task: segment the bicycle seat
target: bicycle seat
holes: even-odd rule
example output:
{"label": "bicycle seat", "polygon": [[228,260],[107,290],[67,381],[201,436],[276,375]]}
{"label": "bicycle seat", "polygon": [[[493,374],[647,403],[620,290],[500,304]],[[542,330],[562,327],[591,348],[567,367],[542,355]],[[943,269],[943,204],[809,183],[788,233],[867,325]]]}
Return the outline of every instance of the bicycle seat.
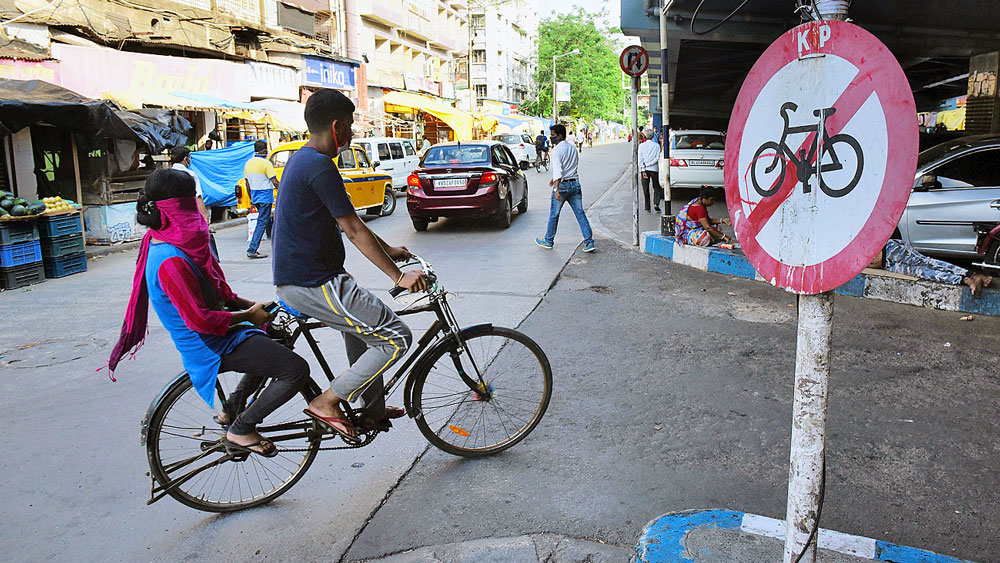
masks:
{"label": "bicycle seat", "polygon": [[301,321],[307,321],[310,317],[298,311],[290,306],[285,302],[279,298],[277,300],[283,310],[297,319]]}

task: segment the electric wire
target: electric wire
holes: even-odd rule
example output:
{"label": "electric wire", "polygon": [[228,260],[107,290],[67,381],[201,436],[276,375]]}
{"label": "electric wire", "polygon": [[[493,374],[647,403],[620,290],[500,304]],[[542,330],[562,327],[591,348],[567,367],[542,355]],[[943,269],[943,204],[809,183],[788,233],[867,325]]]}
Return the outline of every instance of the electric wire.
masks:
{"label": "electric wire", "polygon": [[695,22],[698,16],[698,14],[706,0],[701,0],[694,12],[691,19],[690,28],[691,33],[698,35],[703,35],[713,32],[724,24],[743,8],[751,0],[742,0],[744,1],[728,15],[715,25],[706,30],[700,31],[695,30]]}

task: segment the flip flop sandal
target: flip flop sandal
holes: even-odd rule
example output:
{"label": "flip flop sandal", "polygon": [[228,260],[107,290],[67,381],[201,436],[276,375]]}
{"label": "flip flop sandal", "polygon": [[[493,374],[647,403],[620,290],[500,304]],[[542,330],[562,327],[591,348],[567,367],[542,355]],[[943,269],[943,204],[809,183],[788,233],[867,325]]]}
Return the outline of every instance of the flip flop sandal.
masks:
{"label": "flip flop sandal", "polygon": [[355,444],[360,444],[361,440],[356,436],[352,436],[349,432],[356,431],[350,421],[346,419],[337,417],[325,417],[317,414],[308,409],[302,410],[306,415],[327,427],[334,433],[340,436],[350,443]]}
{"label": "flip flop sandal", "polygon": [[[270,440],[264,439],[254,443],[246,445],[240,445],[223,438],[222,443],[229,449],[260,455],[267,458],[272,458],[278,455],[278,451],[275,445]],[[252,449],[257,446],[261,447],[261,451]]]}
{"label": "flip flop sandal", "polygon": [[230,426],[231,422],[232,421],[228,421],[224,422],[220,420],[219,415],[212,415],[214,416],[212,418],[214,422],[218,424],[224,428],[228,428]]}

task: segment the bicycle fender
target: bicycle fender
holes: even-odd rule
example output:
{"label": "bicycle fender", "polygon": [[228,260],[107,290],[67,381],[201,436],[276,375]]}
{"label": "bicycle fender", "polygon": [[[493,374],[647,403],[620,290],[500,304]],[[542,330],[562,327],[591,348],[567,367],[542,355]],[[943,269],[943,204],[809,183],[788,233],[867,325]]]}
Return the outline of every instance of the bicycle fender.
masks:
{"label": "bicycle fender", "polygon": [[178,385],[184,380],[188,378],[188,373],[184,371],[175,376],[168,384],[163,387],[150,404],[143,418],[140,423],[140,445],[145,447],[147,440],[149,422],[154,412],[168,392]]}
{"label": "bicycle fender", "polygon": [[[434,356],[439,349],[443,349],[451,344],[452,340],[447,338],[440,338],[429,347],[420,357],[415,364],[411,371],[412,374],[417,374],[430,368],[429,364],[430,358]],[[415,419],[418,413],[413,409],[412,393],[415,377],[407,377],[406,383],[404,389],[404,407],[408,416]],[[483,323],[462,328],[461,333],[463,337],[469,337],[491,331],[494,325],[491,323]]]}

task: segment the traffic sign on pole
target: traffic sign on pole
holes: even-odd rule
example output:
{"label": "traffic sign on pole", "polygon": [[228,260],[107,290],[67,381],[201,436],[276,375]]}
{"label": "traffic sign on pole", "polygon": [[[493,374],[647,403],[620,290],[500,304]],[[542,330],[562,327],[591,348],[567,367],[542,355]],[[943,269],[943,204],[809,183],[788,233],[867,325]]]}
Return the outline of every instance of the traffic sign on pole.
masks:
{"label": "traffic sign on pole", "polygon": [[841,21],[828,20],[805,23],[785,33],[764,52],[743,84],[731,117],[725,155],[725,182],[728,207],[739,242],[758,273],[773,284],[796,293],[815,294],[835,289],[858,274],[882,248],[900,219],[912,187],[916,163],[918,136],[915,106],[906,77],[893,55],[878,39],[860,27]]}
{"label": "traffic sign on pole", "polygon": [[649,63],[649,57],[647,52],[642,46],[636,45],[625,47],[620,56],[620,65],[623,71],[630,76],[635,77],[641,76],[648,69]]}

